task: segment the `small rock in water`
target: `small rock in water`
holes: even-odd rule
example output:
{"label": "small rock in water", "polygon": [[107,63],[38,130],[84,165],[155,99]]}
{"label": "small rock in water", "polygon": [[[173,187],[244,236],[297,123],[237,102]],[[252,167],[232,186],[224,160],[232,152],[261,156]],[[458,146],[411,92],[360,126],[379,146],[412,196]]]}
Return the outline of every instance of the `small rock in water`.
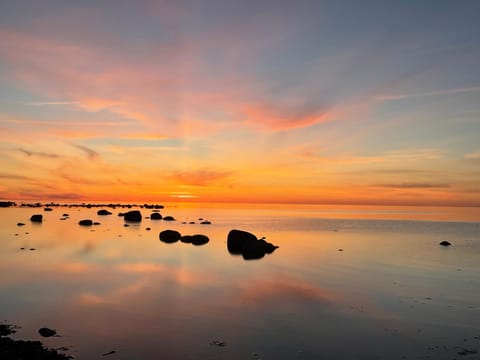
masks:
{"label": "small rock in water", "polygon": [[107,353],[102,354],[102,356],[106,356],[111,355],[116,353],[116,351],[112,350],[114,351],[111,351]]}
{"label": "small rock in water", "polygon": [[458,352],[456,353],[459,355],[463,355],[461,356],[470,355],[477,354],[477,350],[471,349],[467,349],[463,348]]}
{"label": "small rock in water", "polygon": [[207,236],[199,234],[197,234],[192,236],[191,243],[196,246],[200,246],[208,243],[209,242],[209,238]]}
{"label": "small rock in water", "polygon": [[30,219],[31,222],[37,222],[41,223],[43,220],[43,215],[39,214],[34,214],[36,215],[32,215]]}
{"label": "small rock in water", "polygon": [[226,342],[224,341],[218,340],[214,340],[209,344],[221,347],[225,347],[226,346]]}
{"label": "small rock in water", "polygon": [[451,244],[451,243],[447,241],[444,241],[440,242],[440,245],[443,246],[450,246]]}
{"label": "small rock in water", "polygon": [[142,216],[141,212],[137,210],[133,210],[128,212],[123,215],[125,221],[132,222],[141,222],[142,220]]}
{"label": "small rock in water", "polygon": [[28,250],[33,251],[37,250],[35,249],[37,248],[31,248]]}
{"label": "small rock in water", "polygon": [[162,215],[160,213],[156,212],[154,214],[153,212],[150,216],[150,219],[153,220],[160,220],[162,219]]}
{"label": "small rock in water", "polygon": [[20,222],[16,224],[18,225],[16,226],[24,226],[25,224]]}
{"label": "small rock in water", "polygon": [[175,218],[172,216],[166,216],[162,219],[165,221],[175,221]]}
{"label": "small rock in water", "polygon": [[79,225],[84,226],[89,226],[93,225],[93,221],[89,219],[79,220]]}
{"label": "small rock in water", "polygon": [[202,221],[200,224],[205,224],[203,225],[207,224],[211,224],[211,222],[207,220]]}
{"label": "small rock in water", "polygon": [[58,335],[56,334],[58,333],[54,330],[49,328],[44,327],[39,329],[38,332],[42,337],[50,337]]}
{"label": "small rock in water", "polygon": [[172,230],[163,230],[159,235],[160,240],[163,242],[168,243],[172,243],[176,242],[181,239],[181,235],[178,231]]}
{"label": "small rock in water", "polygon": [[104,209],[99,210],[97,211],[97,215],[106,216],[104,215],[109,215],[113,214],[109,211]]}

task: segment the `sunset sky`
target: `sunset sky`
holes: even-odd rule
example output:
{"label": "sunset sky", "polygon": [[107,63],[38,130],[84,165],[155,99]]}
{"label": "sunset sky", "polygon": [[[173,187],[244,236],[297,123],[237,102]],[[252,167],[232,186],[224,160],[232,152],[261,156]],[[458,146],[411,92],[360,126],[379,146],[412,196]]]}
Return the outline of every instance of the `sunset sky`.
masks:
{"label": "sunset sky", "polygon": [[157,202],[173,200],[350,204],[457,205],[480,206],[480,0],[252,1],[248,0],[136,1],[108,0],[99,1],[14,0],[0,3],[0,199],[26,199],[80,201],[96,200]]}

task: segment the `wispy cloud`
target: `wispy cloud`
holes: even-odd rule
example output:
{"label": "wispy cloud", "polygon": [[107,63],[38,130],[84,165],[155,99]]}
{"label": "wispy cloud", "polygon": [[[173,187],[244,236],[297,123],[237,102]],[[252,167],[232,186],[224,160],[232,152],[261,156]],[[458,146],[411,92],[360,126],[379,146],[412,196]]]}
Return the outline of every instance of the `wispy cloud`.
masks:
{"label": "wispy cloud", "polygon": [[96,160],[100,158],[100,154],[94,150],[86,146],[75,144],[71,144],[71,145],[80,150],[84,152],[89,160]]}
{"label": "wispy cloud", "polygon": [[36,151],[27,150],[22,148],[18,148],[17,150],[22,153],[26,155],[28,157],[35,156],[47,158],[59,158],[60,156],[60,155],[53,153],[40,152]]}
{"label": "wispy cloud", "polygon": [[53,101],[49,102],[29,102],[23,103],[21,104],[32,106],[56,106],[73,105],[77,105],[81,104],[77,101]]}
{"label": "wispy cloud", "polygon": [[467,153],[463,156],[465,160],[480,160],[480,151],[476,151],[476,152]]}
{"label": "wispy cloud", "polygon": [[19,180],[30,180],[30,178],[26,176],[14,174],[4,173],[0,173],[0,179],[4,179]]}
{"label": "wispy cloud", "polygon": [[177,183],[187,185],[202,186],[206,186],[218,181],[223,180],[231,176],[233,173],[232,171],[228,171],[211,169],[199,169],[201,170],[183,171],[176,171],[167,177]]}
{"label": "wispy cloud", "polygon": [[442,183],[432,183],[410,182],[406,182],[404,183],[380,184],[377,184],[373,186],[380,187],[388,188],[409,189],[415,189],[436,188],[448,188],[452,186],[450,184]]}
{"label": "wispy cloud", "polygon": [[411,98],[428,97],[450,95],[468,93],[475,93],[480,92],[480,87],[466,87],[462,88],[456,88],[419,93],[409,93],[391,94],[387,94],[375,95],[369,98],[376,100],[382,100],[386,101],[395,100],[401,100]]}

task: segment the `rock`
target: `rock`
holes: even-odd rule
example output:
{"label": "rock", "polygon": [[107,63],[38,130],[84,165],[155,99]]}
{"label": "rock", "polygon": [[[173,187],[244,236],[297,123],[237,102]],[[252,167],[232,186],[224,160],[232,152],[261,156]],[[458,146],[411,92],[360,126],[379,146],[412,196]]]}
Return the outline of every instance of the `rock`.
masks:
{"label": "rock", "polygon": [[58,335],[56,334],[58,333],[54,330],[49,328],[44,327],[39,329],[38,332],[42,337],[50,337]]}
{"label": "rock", "polygon": [[156,212],[155,212],[151,214],[150,217],[151,220],[160,220],[162,219],[162,215],[160,213]]}
{"label": "rock", "polygon": [[79,220],[79,225],[84,226],[89,226],[93,225],[93,221],[89,219]]}
{"label": "rock", "polygon": [[264,240],[264,238],[258,240],[256,236],[248,232],[240,230],[231,230],[228,235],[227,242],[227,248],[230,253],[234,255],[241,255],[246,260],[258,259],[263,258],[266,254],[270,254],[274,252],[278,247]]}
{"label": "rock", "polygon": [[209,242],[209,238],[207,236],[199,234],[197,234],[192,236],[192,240],[191,243],[196,246],[199,246],[207,244]]}
{"label": "rock", "polygon": [[160,231],[159,237],[162,242],[169,243],[174,243],[181,239],[181,235],[178,231],[172,230],[165,230],[161,232]]}
{"label": "rock", "polygon": [[101,223],[99,222],[93,222],[93,225],[101,225]]}
{"label": "rock", "polygon": [[48,211],[46,212],[51,211],[54,209],[46,207],[45,209],[44,207],[44,211]]}
{"label": "rock", "polygon": [[17,205],[13,202],[9,201],[0,201],[0,206],[1,208],[15,206]]}
{"label": "rock", "polygon": [[211,222],[207,220],[205,220],[200,223],[201,224],[211,224]]}
{"label": "rock", "polygon": [[171,216],[166,216],[162,218],[164,219],[162,220],[167,221],[175,221],[175,218]]}
{"label": "rock", "polygon": [[142,216],[141,212],[137,210],[132,210],[134,211],[129,211],[124,214],[124,220],[130,222],[141,222],[142,220]]}
{"label": "rock", "polygon": [[228,251],[232,254],[241,254],[246,243],[251,242],[258,241],[255,235],[245,231],[239,230],[231,230],[228,235],[227,240],[227,245]]}
{"label": "rock", "polygon": [[43,220],[43,216],[40,214],[34,214],[36,215],[32,215],[30,219],[31,222],[36,222],[41,223]]}
{"label": "rock", "polygon": [[451,243],[447,241],[443,241],[439,243],[441,246],[450,246],[451,244]]}
{"label": "rock", "polygon": [[149,227],[148,227],[144,230],[149,231],[152,229]]}
{"label": "rock", "polygon": [[186,243],[192,243],[193,237],[192,235],[185,235],[180,238],[180,240],[181,242]]}
{"label": "rock", "polygon": [[24,226],[25,224],[20,222],[16,224],[18,225],[16,226]]}
{"label": "rock", "polygon": [[97,215],[102,215],[102,216],[106,215],[110,215],[113,214],[109,211],[104,209],[99,210],[97,211]]}
{"label": "rock", "polygon": [[69,214],[67,213],[65,213],[61,216],[64,217],[69,217]]}

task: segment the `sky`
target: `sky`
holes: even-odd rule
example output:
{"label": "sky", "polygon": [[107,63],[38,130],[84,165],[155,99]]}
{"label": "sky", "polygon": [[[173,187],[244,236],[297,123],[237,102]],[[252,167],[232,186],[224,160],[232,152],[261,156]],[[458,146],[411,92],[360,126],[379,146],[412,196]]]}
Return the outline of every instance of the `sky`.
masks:
{"label": "sky", "polygon": [[177,201],[450,206],[480,206],[480,2],[476,0],[320,0],[312,1],[292,0],[260,1],[256,0],[128,1],[1,0],[0,23],[0,199],[87,201]]}

